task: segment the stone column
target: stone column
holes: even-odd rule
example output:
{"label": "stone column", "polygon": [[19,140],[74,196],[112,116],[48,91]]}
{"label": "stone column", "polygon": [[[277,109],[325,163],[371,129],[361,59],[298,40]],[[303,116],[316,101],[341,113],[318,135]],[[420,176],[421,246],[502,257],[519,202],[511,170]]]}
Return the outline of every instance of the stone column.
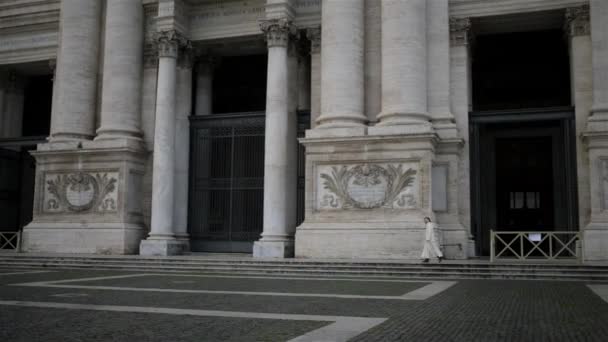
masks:
{"label": "stone column", "polygon": [[298,48],[298,52],[297,61],[298,62],[297,69],[298,73],[297,78],[298,82],[297,87],[297,94],[298,100],[297,109],[303,111],[310,110],[311,106],[311,85],[310,56],[309,49],[299,44]]}
{"label": "stone column", "polygon": [[292,203],[295,199],[295,190],[289,191],[291,177],[288,172],[295,170],[293,165],[289,165],[290,155],[296,152],[290,150],[291,145],[290,138],[295,141],[296,124],[295,115],[290,115],[289,100],[290,91],[289,80],[289,66],[288,49],[289,41],[294,29],[290,21],[283,19],[267,20],[261,24],[261,29],[266,34],[268,46],[268,68],[266,110],[264,188],[264,199],[263,232],[260,240],[255,242],[253,250],[254,257],[293,257],[294,249],[293,234],[295,230],[295,215],[291,211],[296,208]]}
{"label": "stone column", "polygon": [[160,32],[158,39],[159,65],[157,88],[154,144],[153,167],[153,183],[151,229],[148,239],[142,242],[140,248],[140,255],[170,255],[182,253],[185,245],[182,241],[176,240],[173,228],[173,215],[175,164],[175,127],[177,56],[180,39],[175,31]]}
{"label": "stone column", "polygon": [[98,130],[96,139],[104,139],[120,137],[141,139],[141,100],[144,32],[143,25],[143,8],[141,0],[124,1],[120,0],[108,0],[106,8],[105,43],[103,77],[103,92],[101,102],[101,124]]}
{"label": "stone column", "polygon": [[52,122],[51,141],[91,139],[94,135],[99,45],[100,35],[100,17],[102,1],[62,0],[60,11],[60,45],[58,55],[56,79],[59,84],[54,115]]}
{"label": "stone column", "polygon": [[188,214],[189,156],[190,132],[189,117],[192,112],[192,83],[193,75],[192,70],[193,62],[192,47],[187,47],[182,50],[178,60],[175,126],[175,169],[174,182],[175,192],[173,204],[174,208],[173,215],[173,220],[174,230],[176,238],[189,244],[188,229]]}
{"label": "stone column", "polygon": [[[458,166],[458,208],[461,222],[463,226],[471,228],[470,215],[470,206],[471,202],[470,191],[470,166],[469,141],[469,112],[471,108],[470,101],[471,76],[470,53],[470,33],[471,23],[469,18],[451,18],[449,23],[450,27],[450,60],[451,108],[454,115],[458,131],[461,135],[464,142],[463,147],[460,152],[460,156]],[[468,234],[469,239],[464,253],[469,256],[475,256],[475,241],[469,229]]]}
{"label": "stone column", "polygon": [[457,138],[458,133],[450,106],[450,38],[449,15],[448,0],[435,0],[427,2],[427,16],[428,32],[427,36],[428,46],[428,66],[427,70],[428,84],[427,98],[428,104],[428,110],[434,128],[440,138],[449,139]]}
{"label": "stone column", "polygon": [[593,99],[592,114],[589,120],[588,131],[597,131],[608,132],[608,19],[608,1],[602,0],[590,0],[591,34],[593,53],[592,57],[593,73]]}
{"label": "stone column", "polygon": [[[380,126],[403,125],[394,133],[421,133],[430,132],[431,128],[427,106],[427,36],[426,13],[427,0],[382,0],[382,111],[378,116]],[[380,130],[376,128],[369,133],[390,133],[386,130]]]}
{"label": "stone column", "polygon": [[313,28],[307,30],[307,38],[311,41],[310,54],[310,88],[310,96],[311,124],[311,128],[315,128],[317,120],[320,115],[321,107],[321,28]]}
{"label": "stone column", "polygon": [[14,70],[10,70],[8,73],[7,87],[4,91],[3,102],[4,102],[3,111],[4,120],[0,124],[0,137],[10,138],[22,137],[24,97],[25,79],[19,75]]}
{"label": "stone column", "polygon": [[608,23],[606,19],[608,15],[608,2],[601,0],[590,0],[590,18],[592,77],[592,99],[591,114],[587,123],[587,131],[583,134],[586,139],[589,159],[589,187],[587,191],[583,189],[582,193],[589,192],[591,212],[588,225],[584,229],[583,253],[585,260],[608,260],[608,142]]}
{"label": "stone column", "polygon": [[575,108],[575,119],[577,159],[577,183],[579,188],[578,201],[579,199],[580,227],[585,227],[589,222],[590,201],[589,184],[589,157],[587,149],[582,138],[586,128],[592,103],[593,78],[591,52],[591,41],[589,19],[589,5],[567,9],[565,30],[569,40],[570,59],[571,91],[572,103]]}
{"label": "stone column", "polygon": [[[55,113],[56,111],[55,107],[57,106],[57,102],[56,100],[58,92],[58,84],[56,76],[57,66],[57,60],[55,59],[50,59],[49,62],[49,69],[51,70],[52,74],[52,80],[53,84],[52,88],[52,92],[51,115],[51,124],[52,126],[53,122],[52,118],[55,117]],[[50,130],[51,132],[55,130],[53,128],[51,125]]]}
{"label": "stone column", "polygon": [[212,112],[212,96],[213,70],[214,66],[213,59],[209,56],[202,56],[196,64],[196,89],[195,93],[196,95],[195,103],[196,107],[195,111],[195,115],[210,115]]}
{"label": "stone column", "polygon": [[342,130],[343,135],[364,134],[367,119],[364,112],[364,0],[324,0],[322,4],[322,33],[321,76],[323,92],[321,94],[321,115],[317,120],[318,128],[353,128],[358,130]]}

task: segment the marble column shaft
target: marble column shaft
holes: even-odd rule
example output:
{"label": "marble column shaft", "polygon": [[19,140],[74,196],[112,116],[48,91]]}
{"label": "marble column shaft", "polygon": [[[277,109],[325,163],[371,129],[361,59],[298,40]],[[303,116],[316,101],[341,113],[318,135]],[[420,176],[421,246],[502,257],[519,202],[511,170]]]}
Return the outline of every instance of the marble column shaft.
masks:
{"label": "marble column shaft", "polygon": [[196,88],[195,92],[196,96],[195,103],[195,115],[210,115],[212,111],[212,97],[213,67],[213,61],[211,57],[205,56],[196,63]]}
{"label": "marble column shaft", "polygon": [[289,125],[294,122],[288,118],[289,110],[288,97],[289,93],[288,76],[288,54],[287,47],[289,43],[290,29],[290,24],[284,21],[270,21],[263,28],[267,35],[268,43],[268,64],[266,110],[265,147],[264,200],[263,230],[262,239],[267,241],[292,239],[288,231],[295,227],[295,222],[289,222],[290,215],[289,210],[288,197],[292,192],[288,190],[289,177],[288,172],[290,165],[288,165],[289,158],[288,139],[296,137],[290,137],[289,133],[294,131]]}
{"label": "marble column shaft", "polygon": [[324,0],[322,4],[322,27],[321,80],[323,91],[321,95],[321,114],[317,121],[319,128],[338,128],[363,127],[367,119],[364,112],[364,0]]}
{"label": "marble column shaft", "polygon": [[[608,18],[608,1],[604,0],[590,0],[591,35],[593,52],[592,56],[593,74],[593,98],[592,115],[590,119],[590,130],[595,131],[608,131]],[[599,121],[603,124],[596,124],[592,121]]]}
{"label": "marble column shaft", "polygon": [[[588,6],[567,8],[565,29],[569,38],[571,93],[572,103],[575,109],[575,136],[580,137],[584,135],[593,99],[592,51],[589,23],[589,11]],[[586,145],[583,139],[577,137],[576,142],[577,173],[578,197],[579,226],[584,227],[588,224],[590,218],[588,214],[591,210],[590,197],[591,192],[583,189],[590,189],[589,168],[589,156]]]}
{"label": "marble column shaft", "polygon": [[382,112],[378,117],[380,121],[379,125],[410,124],[428,124],[429,118],[427,104],[427,37],[426,10],[427,2],[423,0],[382,0]]}
{"label": "marble column shaft", "polygon": [[298,94],[297,92],[298,100],[298,110],[310,110],[311,102],[311,86],[310,81],[311,77],[310,66],[310,59],[307,51],[302,53],[298,57]]}
{"label": "marble column shaft", "polygon": [[184,49],[178,60],[177,79],[175,125],[175,151],[174,200],[173,223],[175,236],[179,239],[188,239],[188,212],[189,158],[190,130],[189,119],[192,109],[192,70],[193,58],[191,48]]}
{"label": "marble column shaft", "polygon": [[175,130],[175,106],[178,40],[169,33],[159,39],[159,64],[156,103],[155,129],[154,146],[152,211],[150,239],[174,239],[173,224],[174,180]]}
{"label": "marble column shaft", "polygon": [[62,0],[60,11],[60,45],[58,55],[56,78],[58,94],[54,98],[57,102],[52,122],[51,141],[91,139],[94,135],[97,86],[98,61],[100,34],[100,20],[102,1]]}
{"label": "marble column shaft", "polygon": [[321,32],[321,28],[312,28],[307,30],[307,38],[311,41],[310,54],[310,88],[310,97],[311,105],[310,103],[311,117],[311,128],[315,128],[317,120],[320,115],[321,107]]}
{"label": "marble column shaft", "polygon": [[101,111],[101,124],[98,130],[98,139],[120,137],[141,138],[141,100],[144,32],[143,25],[143,8],[141,0],[108,0],[106,10],[105,43],[104,57],[103,88]]}
{"label": "marble column shaft", "polygon": [[427,70],[428,84],[427,100],[428,102],[428,111],[436,131],[441,138],[456,138],[457,134],[456,127],[450,104],[450,35],[449,12],[448,0],[436,0],[427,2],[427,20],[428,32],[427,36],[428,50],[428,66]]}

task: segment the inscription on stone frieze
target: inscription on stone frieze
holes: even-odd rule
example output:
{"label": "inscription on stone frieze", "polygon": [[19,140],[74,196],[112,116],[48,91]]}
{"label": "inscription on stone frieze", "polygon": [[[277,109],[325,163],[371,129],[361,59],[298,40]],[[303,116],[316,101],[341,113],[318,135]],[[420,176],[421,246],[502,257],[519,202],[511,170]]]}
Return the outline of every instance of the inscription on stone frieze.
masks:
{"label": "inscription on stone frieze", "polygon": [[22,36],[0,36],[0,52],[27,49],[47,47],[57,45],[58,39],[58,33],[44,33],[46,34],[41,34]]}
{"label": "inscription on stone frieze", "polygon": [[363,163],[352,165],[321,165],[317,167],[317,196],[316,200],[317,208],[321,210],[342,209],[371,209],[380,208],[409,209],[416,208],[418,204],[418,163]]}
{"label": "inscription on stone frieze", "polygon": [[117,189],[117,184],[119,176],[119,172],[91,172],[75,171],[77,172],[57,173],[48,173],[44,175],[44,184],[43,211],[49,213],[59,213],[66,212],[70,213],[91,212],[113,212],[117,211],[118,200]]}
{"label": "inscription on stone frieze", "polygon": [[208,25],[209,23],[218,22],[221,24],[227,24],[226,19],[230,22],[254,21],[255,22],[260,19],[263,19],[265,14],[265,1],[235,1],[231,2],[219,1],[206,4],[196,9],[190,18],[192,26]]}

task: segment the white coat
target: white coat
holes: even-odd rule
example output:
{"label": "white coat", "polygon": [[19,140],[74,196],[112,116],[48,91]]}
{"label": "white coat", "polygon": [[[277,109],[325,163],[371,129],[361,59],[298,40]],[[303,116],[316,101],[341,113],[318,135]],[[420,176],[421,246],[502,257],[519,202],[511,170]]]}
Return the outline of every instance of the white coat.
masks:
{"label": "white coat", "polygon": [[438,257],[444,257],[439,247],[438,240],[436,234],[436,225],[432,222],[427,222],[425,228],[425,238],[424,245],[421,257],[423,259],[428,259],[431,257],[431,253]]}

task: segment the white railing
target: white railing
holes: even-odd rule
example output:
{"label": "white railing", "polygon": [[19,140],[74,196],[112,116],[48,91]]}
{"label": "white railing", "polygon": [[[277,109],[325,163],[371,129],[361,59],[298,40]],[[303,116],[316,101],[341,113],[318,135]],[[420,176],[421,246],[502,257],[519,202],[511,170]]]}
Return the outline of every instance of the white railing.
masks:
{"label": "white railing", "polygon": [[20,248],[21,238],[21,232],[0,232],[0,250],[15,250],[13,251],[19,252]]}
{"label": "white railing", "polygon": [[515,260],[582,260],[582,241],[580,232],[576,231],[497,231],[491,230],[490,258],[492,262],[506,259]]}

